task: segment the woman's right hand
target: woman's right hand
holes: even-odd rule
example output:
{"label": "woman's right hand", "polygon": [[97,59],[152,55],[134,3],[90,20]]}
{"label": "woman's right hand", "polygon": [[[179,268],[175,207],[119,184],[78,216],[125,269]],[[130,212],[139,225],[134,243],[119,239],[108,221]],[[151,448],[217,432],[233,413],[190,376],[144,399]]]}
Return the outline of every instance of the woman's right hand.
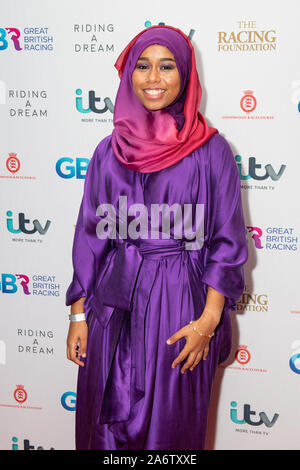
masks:
{"label": "woman's right hand", "polygon": [[80,366],[84,367],[84,362],[80,360],[81,357],[84,358],[86,357],[88,331],[87,322],[85,320],[77,322],[70,322],[68,335],[67,338],[67,358],[75,363]]}

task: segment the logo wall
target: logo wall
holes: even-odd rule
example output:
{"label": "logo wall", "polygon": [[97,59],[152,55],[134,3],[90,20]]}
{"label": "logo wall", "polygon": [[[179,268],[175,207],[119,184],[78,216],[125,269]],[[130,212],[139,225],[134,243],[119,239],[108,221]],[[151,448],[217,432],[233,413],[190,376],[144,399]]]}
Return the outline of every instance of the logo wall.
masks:
{"label": "logo wall", "polygon": [[[262,53],[276,51],[277,43],[276,29],[270,28],[258,27],[254,21],[238,21],[235,28],[218,32],[217,48],[219,52]],[[54,46],[54,38],[47,27],[39,28],[0,28],[0,54],[11,53],[52,51]],[[10,118],[44,118],[48,116],[47,102],[48,94],[46,90],[9,90],[7,96],[4,82],[0,82],[0,105],[8,105]],[[115,45],[113,41],[114,25],[110,23],[104,24],[73,24],[73,53],[92,54],[110,54],[115,52]],[[56,297],[60,295],[60,285],[54,275],[2,273],[0,286],[1,294],[39,295]],[[83,122],[111,122],[114,109],[113,100],[100,90],[86,90],[82,87],[75,90],[75,107]],[[247,227],[248,238],[256,249],[264,249],[295,252],[298,248],[298,238],[293,227],[263,227],[251,225]],[[250,403],[241,404],[234,400],[230,404],[229,419],[245,433],[264,433],[258,429],[270,429],[276,425],[279,415],[272,410],[258,412]],[[18,328],[16,333],[18,340],[18,352],[22,354],[54,357],[53,343],[54,331]],[[237,114],[222,116],[223,119],[255,120],[273,120],[274,116],[261,110],[263,102],[257,91],[244,88],[237,93],[236,98]],[[278,182],[283,176],[287,166],[283,164],[276,167],[269,163],[265,165],[254,157],[247,158],[247,169],[242,168],[242,155],[236,155],[236,160],[242,182],[259,181]],[[8,210],[6,214],[7,231],[16,234],[24,233],[45,235],[48,231],[51,221],[28,218],[26,212],[15,212]],[[90,158],[62,157],[57,161],[56,172],[59,177],[65,179],[84,179]],[[269,309],[269,293],[251,292],[246,285],[245,290],[237,304],[237,308],[259,313],[267,313]],[[8,174],[0,178],[35,179],[37,177],[20,175],[23,169],[22,156],[15,152],[11,152],[2,159]],[[249,367],[255,359],[255,352],[252,345],[248,346],[244,344],[239,346],[234,356],[235,364],[242,370],[268,372],[264,369]],[[17,383],[11,395],[12,403],[0,405],[40,410],[41,407],[26,406],[30,397],[26,386]],[[300,341],[296,340],[291,346],[291,355],[288,364],[291,373],[300,374]],[[61,396],[61,406],[70,412],[76,410],[76,393],[68,391]],[[11,446],[13,450],[18,450],[22,447],[27,450],[44,448],[31,444],[28,438],[22,440],[14,435]],[[300,114],[300,80],[292,84],[293,91],[292,100]],[[6,349],[4,341],[0,341],[0,364],[6,364]],[[145,26],[151,26],[149,20]]]}

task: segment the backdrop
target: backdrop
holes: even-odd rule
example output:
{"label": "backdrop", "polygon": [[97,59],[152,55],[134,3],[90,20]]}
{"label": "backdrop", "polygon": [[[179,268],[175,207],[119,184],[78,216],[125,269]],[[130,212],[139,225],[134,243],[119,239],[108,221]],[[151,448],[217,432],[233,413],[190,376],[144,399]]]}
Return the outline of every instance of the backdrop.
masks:
{"label": "backdrop", "polygon": [[299,43],[298,39],[300,4],[295,0],[210,1],[190,0],[184,4],[178,0],[153,1],[149,3],[143,0],[67,1],[10,0],[1,4],[0,37],[0,102],[1,136],[0,143],[1,223],[0,405],[1,421],[0,444],[1,449],[74,449],[74,430],[77,366],[66,359],[66,338],[69,322],[64,295],[72,277],[71,251],[74,232],[87,167],[97,143],[112,131],[114,102],[119,80],[113,65],[120,52],[132,37],[144,28],[161,22],[178,27],[191,36],[196,52],[198,70],[203,88],[201,111],[230,143],[240,172],[242,196],[248,235],[249,260],[246,266],[246,288],[232,317],[234,333],[232,353],[228,362],[218,369],[211,405],[207,449],[299,449],[300,419],[299,399],[300,365],[299,239],[300,227],[298,212],[300,88]]}

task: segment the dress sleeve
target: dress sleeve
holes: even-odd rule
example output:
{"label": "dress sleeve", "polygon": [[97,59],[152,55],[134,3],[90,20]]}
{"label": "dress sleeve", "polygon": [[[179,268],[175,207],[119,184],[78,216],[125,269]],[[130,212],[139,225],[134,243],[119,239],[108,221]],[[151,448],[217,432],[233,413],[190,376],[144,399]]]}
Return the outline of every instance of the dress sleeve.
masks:
{"label": "dress sleeve", "polygon": [[239,172],[230,147],[226,140],[220,136],[218,141],[222,143],[212,150],[211,177],[211,187],[210,234],[208,241],[208,247],[202,281],[225,296],[225,307],[235,310],[237,301],[243,293],[245,283],[244,276],[244,265],[248,258],[248,249],[240,187],[240,179]]}
{"label": "dress sleeve", "polygon": [[81,202],[75,230],[72,252],[73,270],[73,279],[66,292],[66,305],[68,306],[85,296],[84,308],[86,313],[89,311],[96,283],[96,276],[102,262],[109,248],[109,239],[98,239],[96,232],[96,228],[100,218],[96,216],[96,211],[99,203],[101,168],[100,170],[101,144],[96,149],[88,166],[85,179],[83,196]]}

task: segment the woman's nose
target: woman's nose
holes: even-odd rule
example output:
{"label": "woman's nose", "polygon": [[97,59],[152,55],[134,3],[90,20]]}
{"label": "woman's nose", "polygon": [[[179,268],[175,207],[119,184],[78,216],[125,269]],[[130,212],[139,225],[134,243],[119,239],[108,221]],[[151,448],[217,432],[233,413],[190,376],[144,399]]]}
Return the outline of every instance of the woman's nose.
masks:
{"label": "woman's nose", "polygon": [[160,72],[156,67],[152,67],[149,71],[149,72],[147,77],[149,82],[154,83],[159,82],[160,80]]}

